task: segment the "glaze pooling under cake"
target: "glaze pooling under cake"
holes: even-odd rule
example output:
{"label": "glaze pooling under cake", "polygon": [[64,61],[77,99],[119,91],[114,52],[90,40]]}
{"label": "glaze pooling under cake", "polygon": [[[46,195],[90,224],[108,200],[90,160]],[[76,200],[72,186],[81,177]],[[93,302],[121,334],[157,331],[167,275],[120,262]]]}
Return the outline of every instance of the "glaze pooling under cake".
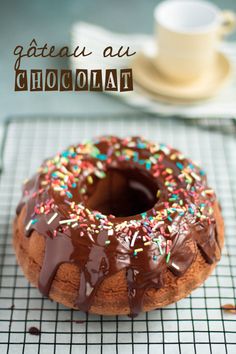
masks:
{"label": "glaze pooling under cake", "polygon": [[[74,146],[44,162],[35,176],[25,183],[22,199],[17,209],[18,215],[24,206],[26,206],[25,233],[28,238],[34,229],[45,238],[45,253],[38,283],[40,291],[45,295],[49,295],[51,285],[60,264],[67,262],[77,263],[80,270],[80,284],[75,306],[84,311],[89,311],[99,286],[105,278],[122,270],[126,271],[128,297],[131,315],[137,315],[142,309],[142,301],[146,290],[150,288],[160,288],[164,286],[163,275],[169,270],[176,276],[182,276],[191,265],[197,254],[197,247],[190,247],[194,243],[199,248],[207,263],[212,263],[216,260],[217,238],[212,206],[215,200],[215,193],[207,186],[205,174],[199,167],[176,150],[164,144],[157,144],[138,137],[120,139],[112,136],[108,136]],[[151,208],[135,215],[123,216],[108,215],[88,207],[92,205],[98,205],[102,199],[102,208],[122,211],[122,197],[118,192],[129,183],[134,185],[134,195],[140,193],[140,199],[147,199],[146,204]],[[147,185],[147,192],[141,190],[142,184]],[[115,198],[109,197],[109,191]],[[152,192],[156,188],[155,197]]]}

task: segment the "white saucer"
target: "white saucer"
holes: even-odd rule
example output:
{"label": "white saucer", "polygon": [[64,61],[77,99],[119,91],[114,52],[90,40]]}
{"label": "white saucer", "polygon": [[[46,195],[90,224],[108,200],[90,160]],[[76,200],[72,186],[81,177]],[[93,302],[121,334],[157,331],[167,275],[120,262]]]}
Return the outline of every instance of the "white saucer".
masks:
{"label": "white saucer", "polygon": [[222,52],[218,52],[216,57],[215,64],[207,73],[193,82],[186,84],[169,81],[157,70],[153,63],[153,56],[148,56],[144,53],[139,53],[133,61],[132,65],[134,78],[134,81],[153,98],[160,100],[162,99],[169,102],[173,101],[181,103],[195,101],[209,98],[217,94],[226,81],[230,76],[232,72],[232,68],[230,60]]}

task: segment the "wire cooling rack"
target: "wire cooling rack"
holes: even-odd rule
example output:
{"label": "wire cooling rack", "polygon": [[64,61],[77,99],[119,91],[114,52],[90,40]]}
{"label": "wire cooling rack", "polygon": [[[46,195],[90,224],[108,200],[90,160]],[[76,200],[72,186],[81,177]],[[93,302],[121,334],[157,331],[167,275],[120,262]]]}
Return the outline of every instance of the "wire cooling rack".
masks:
{"label": "wire cooling rack", "polygon": [[[0,179],[0,232],[1,252],[0,273],[1,277],[0,300],[0,353],[26,353],[31,354],[66,353],[98,353],[111,354],[178,353],[189,354],[196,353],[231,354],[236,353],[236,315],[222,309],[222,305],[235,305],[236,247],[236,143],[235,126],[229,121],[222,123],[218,120],[214,129],[210,127],[207,120],[201,126],[180,120],[167,119],[161,120],[142,115],[143,116],[77,117],[57,117],[53,118],[41,117],[29,117],[21,119],[11,119],[6,126],[6,132],[3,159],[3,169]],[[41,296],[38,290],[28,284],[16,262],[11,243],[12,233],[12,221],[15,211],[15,207],[20,197],[22,181],[36,170],[43,159],[73,143],[101,134],[134,135],[142,135],[150,139],[171,144],[180,149],[195,160],[200,162],[207,172],[210,185],[215,188],[220,199],[226,224],[226,243],[221,260],[214,273],[205,283],[188,297],[163,309],[140,315],[134,319],[126,317],[110,317],[90,315],[68,309]],[[29,329],[36,326],[39,335],[31,335]]]}

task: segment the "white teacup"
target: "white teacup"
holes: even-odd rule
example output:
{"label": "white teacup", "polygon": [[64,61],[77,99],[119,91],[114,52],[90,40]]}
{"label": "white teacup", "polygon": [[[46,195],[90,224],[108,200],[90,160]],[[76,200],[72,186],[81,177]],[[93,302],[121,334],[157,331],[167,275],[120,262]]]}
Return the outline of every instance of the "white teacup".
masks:
{"label": "white teacup", "polygon": [[208,71],[212,70],[219,43],[223,35],[230,33],[235,27],[236,22],[235,13],[228,11],[222,11],[215,5],[206,1],[200,0],[168,0],[161,3],[156,7],[154,12],[156,31],[156,38],[158,49],[158,53],[154,62],[159,71],[172,81],[185,82],[193,81]]}

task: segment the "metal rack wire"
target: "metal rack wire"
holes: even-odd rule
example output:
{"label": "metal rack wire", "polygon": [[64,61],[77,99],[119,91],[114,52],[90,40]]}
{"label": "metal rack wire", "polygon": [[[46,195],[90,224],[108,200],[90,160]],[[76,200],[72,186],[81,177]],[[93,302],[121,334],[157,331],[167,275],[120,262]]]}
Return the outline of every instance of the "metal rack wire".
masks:
{"label": "metal rack wire", "polygon": [[[235,157],[236,145],[235,126],[228,120],[226,125],[218,121],[216,128],[212,129],[208,121],[204,121],[204,125],[197,125],[189,121],[169,119],[157,119],[143,115],[137,116],[123,116],[119,115],[106,117],[97,116],[89,117],[31,117],[8,120],[3,157],[4,166],[0,179],[0,275],[1,279],[0,296],[0,353],[27,353],[31,354],[64,353],[102,353],[106,354],[173,353],[189,354],[196,353],[236,353],[236,315],[223,310],[222,306],[228,304],[235,305],[236,293],[236,230],[236,161]],[[165,308],[140,315],[134,319],[126,317],[107,317],[90,315],[68,309],[41,296],[38,290],[28,284],[16,262],[11,243],[11,225],[17,203],[20,197],[22,181],[36,170],[42,160],[70,144],[101,134],[134,135],[143,135],[150,139],[168,143],[180,149],[202,165],[208,173],[209,184],[216,189],[221,203],[226,225],[226,243],[221,260],[214,273],[203,286],[194,291],[189,297]],[[39,335],[31,335],[28,330],[33,326],[39,330]]]}

